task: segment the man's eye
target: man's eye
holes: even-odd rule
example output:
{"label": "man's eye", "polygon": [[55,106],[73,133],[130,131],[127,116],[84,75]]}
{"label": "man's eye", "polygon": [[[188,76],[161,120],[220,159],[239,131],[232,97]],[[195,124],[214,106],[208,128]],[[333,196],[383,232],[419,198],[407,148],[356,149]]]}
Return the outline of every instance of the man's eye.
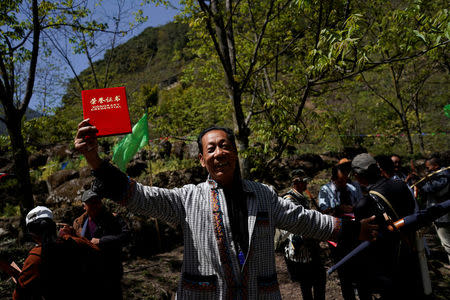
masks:
{"label": "man's eye", "polygon": [[208,149],[207,147],[207,152],[210,153],[214,152],[214,147],[209,147]]}

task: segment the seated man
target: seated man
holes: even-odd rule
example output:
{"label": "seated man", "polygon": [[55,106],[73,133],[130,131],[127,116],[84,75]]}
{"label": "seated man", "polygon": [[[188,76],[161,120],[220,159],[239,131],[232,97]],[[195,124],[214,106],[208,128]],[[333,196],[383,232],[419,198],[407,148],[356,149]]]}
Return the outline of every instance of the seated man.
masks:
{"label": "seated man", "polygon": [[128,240],[130,235],[129,229],[126,223],[121,217],[114,215],[106,209],[102,202],[102,200],[93,190],[86,190],[81,198],[86,212],[74,221],[73,227],[78,235],[86,238],[99,247],[106,263],[104,275],[111,284],[108,293],[108,299],[122,299],[121,280],[123,272],[122,259],[122,248]]}
{"label": "seated man", "polygon": [[208,128],[201,132],[198,138],[200,164],[209,172],[208,179],[204,183],[171,189],[147,186],[137,183],[106,161],[101,160],[98,154],[97,129],[86,120],[80,122],[75,140],[75,149],[82,153],[91,167],[96,178],[93,185],[93,190],[124,205],[133,212],[159,218],[169,223],[182,225],[184,239],[184,254],[181,279],[177,291],[177,299],[229,299],[248,298],[281,299],[276,273],[274,246],[275,227],[308,237],[324,240],[337,239],[343,234],[353,235],[365,239],[373,239],[377,226],[369,223],[375,218],[369,218],[361,222],[348,222],[310,210],[306,209],[278,196],[272,188],[260,183],[242,179],[238,167],[238,155],[233,132],[229,129],[217,127]]}

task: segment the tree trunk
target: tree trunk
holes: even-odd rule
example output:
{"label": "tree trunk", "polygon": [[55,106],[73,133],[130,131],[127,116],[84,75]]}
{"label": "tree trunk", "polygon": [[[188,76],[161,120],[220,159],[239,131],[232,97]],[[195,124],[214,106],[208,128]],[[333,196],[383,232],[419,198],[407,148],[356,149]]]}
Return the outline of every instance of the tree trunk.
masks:
{"label": "tree trunk", "polygon": [[233,105],[234,110],[233,115],[234,130],[236,134],[237,145],[239,156],[239,165],[241,173],[242,178],[247,179],[250,173],[250,166],[248,158],[243,155],[249,147],[249,140],[250,130],[246,124],[244,115],[241,103],[241,94],[235,83],[234,87],[230,86],[227,81],[229,97]]}
{"label": "tree trunk", "polygon": [[408,124],[408,120],[407,122],[406,116],[402,116],[401,120],[402,120],[403,127],[406,133],[408,141],[409,147],[409,153],[412,154],[414,153],[414,149],[412,140],[410,130]]}
{"label": "tree trunk", "polygon": [[16,115],[12,116],[8,116],[7,125],[8,132],[10,137],[13,154],[14,164],[14,170],[19,186],[21,192],[20,207],[21,214],[23,218],[34,206],[31,180],[29,170],[28,155],[21,132],[22,126],[21,118]]}
{"label": "tree trunk", "polygon": [[425,150],[424,143],[422,128],[422,126],[419,113],[417,107],[415,110],[415,114],[417,122],[417,126],[419,135],[420,148],[422,153],[424,153]]}
{"label": "tree trunk", "polygon": [[[402,75],[404,69],[401,66],[400,70],[396,71],[393,65],[390,65],[391,74],[393,82],[397,100],[398,100],[400,108],[398,112],[399,115],[404,129],[406,133],[409,145],[409,153],[412,154],[414,153],[414,149],[408,122],[407,117],[407,112],[404,107],[404,101],[400,91],[400,79]],[[395,108],[393,104],[391,105]]]}

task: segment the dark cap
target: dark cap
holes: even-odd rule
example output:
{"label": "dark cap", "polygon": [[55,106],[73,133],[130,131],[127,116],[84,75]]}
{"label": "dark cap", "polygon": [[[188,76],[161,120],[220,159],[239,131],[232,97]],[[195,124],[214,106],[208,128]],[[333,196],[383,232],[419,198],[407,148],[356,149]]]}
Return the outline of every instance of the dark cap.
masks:
{"label": "dark cap", "polygon": [[291,176],[294,180],[295,179],[299,178],[298,179],[304,182],[307,182],[311,180],[306,174],[303,169],[296,169],[291,172]]}
{"label": "dark cap", "polygon": [[368,172],[371,167],[373,166],[377,167],[377,163],[376,161],[370,154],[366,153],[364,153],[357,155],[352,161],[351,165],[353,171],[359,174]]}
{"label": "dark cap", "polygon": [[82,198],[82,202],[84,203],[92,199],[100,199],[100,196],[96,193],[90,189],[84,192]]}

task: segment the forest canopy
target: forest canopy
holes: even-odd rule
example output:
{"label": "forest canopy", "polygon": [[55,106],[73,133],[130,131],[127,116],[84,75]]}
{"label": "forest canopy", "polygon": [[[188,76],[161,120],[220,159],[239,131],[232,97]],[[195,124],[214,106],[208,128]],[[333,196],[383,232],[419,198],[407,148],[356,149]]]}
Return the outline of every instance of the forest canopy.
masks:
{"label": "forest canopy", "polygon": [[[346,147],[363,147],[375,153],[390,152],[412,155],[425,154],[449,148],[449,118],[443,110],[449,99],[449,69],[448,42],[450,29],[448,12],[443,1],[272,1],[227,2],[231,8],[218,1],[214,11],[209,8],[217,1],[182,1],[182,11],[176,21],[157,28],[149,28],[127,42],[105,52],[104,58],[93,63],[94,68],[88,68],[69,81],[60,105],[53,114],[26,123],[24,130],[25,139],[34,143],[27,146],[30,151],[36,150],[42,145],[72,140],[77,123],[82,119],[80,95],[82,89],[96,88],[94,78],[100,82],[108,67],[108,86],[126,86],[133,125],[146,110],[145,97],[149,90],[157,86],[158,100],[150,108],[149,126],[151,140],[166,137],[192,139],[202,128],[214,124],[233,127],[238,136],[248,135],[248,143],[242,154],[250,159],[253,165],[264,165],[286,153],[286,148],[299,153],[339,151]],[[220,36],[209,28],[222,16],[228,25],[224,27],[234,40],[220,40]],[[219,43],[228,42],[231,66],[228,70]],[[235,115],[237,109],[241,110],[241,115]]]}

